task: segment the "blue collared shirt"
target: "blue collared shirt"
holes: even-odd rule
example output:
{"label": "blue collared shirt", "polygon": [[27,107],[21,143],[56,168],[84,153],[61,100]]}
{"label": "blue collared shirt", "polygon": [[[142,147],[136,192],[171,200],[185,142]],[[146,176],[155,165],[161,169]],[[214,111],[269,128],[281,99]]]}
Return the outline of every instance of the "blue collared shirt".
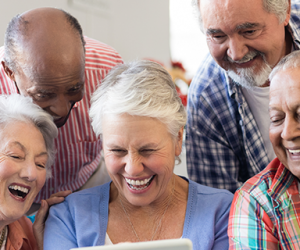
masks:
{"label": "blue collared shirt", "polygon": [[[264,169],[272,159],[268,159],[267,153],[258,126],[242,92],[241,87],[228,77],[226,71],[219,66],[210,55],[207,55],[194,77],[189,90],[187,111],[188,115],[186,141],[187,165],[188,175],[190,179],[204,185],[225,189],[234,192],[248,179]],[[295,49],[299,49],[300,27],[300,0],[292,2],[291,19],[287,28],[293,39]]]}

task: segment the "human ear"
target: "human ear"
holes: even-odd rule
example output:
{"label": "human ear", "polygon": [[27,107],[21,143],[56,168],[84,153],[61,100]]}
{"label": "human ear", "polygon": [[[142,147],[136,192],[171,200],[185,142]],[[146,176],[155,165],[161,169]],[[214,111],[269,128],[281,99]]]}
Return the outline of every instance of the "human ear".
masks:
{"label": "human ear", "polygon": [[287,26],[289,22],[291,14],[291,0],[289,0],[289,4],[286,15],[286,19],[284,21],[284,25]]}
{"label": "human ear", "polygon": [[15,82],[15,73],[8,67],[4,61],[1,61],[1,63],[7,76],[13,81]]}
{"label": "human ear", "polygon": [[181,154],[182,149],[183,135],[184,127],[183,127],[179,130],[176,140],[175,151],[175,155],[178,156]]}

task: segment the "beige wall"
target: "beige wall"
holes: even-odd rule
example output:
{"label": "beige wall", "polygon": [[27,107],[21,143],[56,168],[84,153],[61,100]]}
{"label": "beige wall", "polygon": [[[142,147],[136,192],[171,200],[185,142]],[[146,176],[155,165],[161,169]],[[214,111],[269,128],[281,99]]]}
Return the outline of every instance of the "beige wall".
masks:
{"label": "beige wall", "polygon": [[112,46],[119,52],[125,61],[146,58],[152,58],[160,61],[168,65],[170,58],[169,23],[169,0],[41,0],[8,0],[2,6],[0,21],[0,45],[3,45],[5,30],[10,19],[17,14],[33,8],[50,6],[64,9],[69,12],[77,18],[82,26],[85,35],[89,36]]}

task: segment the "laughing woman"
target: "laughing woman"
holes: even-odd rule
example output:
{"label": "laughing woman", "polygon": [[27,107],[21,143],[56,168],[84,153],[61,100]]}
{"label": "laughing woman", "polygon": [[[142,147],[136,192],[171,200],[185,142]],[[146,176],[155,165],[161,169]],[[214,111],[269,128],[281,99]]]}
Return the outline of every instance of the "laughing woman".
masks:
{"label": "laughing woman", "polygon": [[50,169],[54,156],[54,139],[57,134],[57,129],[52,120],[52,117],[32,102],[30,98],[15,94],[10,96],[0,96],[0,201],[0,250],[8,249],[12,250],[16,249],[21,250],[42,249],[42,240],[43,220],[49,205],[56,201],[63,201],[62,197],[51,198],[46,201],[42,201],[42,206],[37,216],[37,220],[34,231],[36,238],[34,236],[31,221],[25,215],[30,208],[36,196],[45,183],[46,176],[50,174]]}
{"label": "laughing woman", "polygon": [[113,182],[70,195],[65,202],[51,208],[46,224],[44,249],[67,249],[78,247],[115,244],[122,242],[132,242],[179,238],[188,238],[192,240],[195,249],[228,249],[227,224],[229,210],[232,198],[232,194],[227,191],[214,189],[197,184],[183,177],[179,177],[173,173],[175,162],[181,152],[184,126],[186,121],[186,113],[170,76],[160,65],[149,61],[139,61],[118,66],[109,73],[102,84],[93,95],[90,113],[95,134],[102,136],[106,167]]}

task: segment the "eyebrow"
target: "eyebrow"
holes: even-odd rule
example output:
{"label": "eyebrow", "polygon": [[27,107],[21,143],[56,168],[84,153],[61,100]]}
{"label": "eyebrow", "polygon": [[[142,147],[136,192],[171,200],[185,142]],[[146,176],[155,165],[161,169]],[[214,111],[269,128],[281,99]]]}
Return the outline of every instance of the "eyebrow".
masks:
{"label": "eyebrow", "polygon": [[157,148],[158,146],[158,144],[154,143],[148,143],[148,144],[141,146],[140,150],[146,149],[149,148]]}
{"label": "eyebrow", "polygon": [[14,141],[9,144],[11,144],[17,146],[23,150],[24,151],[26,151],[25,147],[19,142],[18,141]]}
{"label": "eyebrow", "polygon": [[[235,31],[239,31],[239,30],[255,28],[259,27],[261,25],[258,23],[253,23],[245,22],[247,23],[240,24],[236,26]],[[220,29],[216,29],[210,28],[208,29],[207,29],[206,33],[207,35],[211,35],[219,33],[225,33]]]}
{"label": "eyebrow", "polygon": [[[20,148],[21,148],[22,151],[27,152],[26,148],[19,142],[18,141],[14,141],[10,144],[18,146]],[[37,157],[47,155],[48,157],[48,153],[46,152],[42,152],[38,154]]]}
{"label": "eyebrow", "polygon": [[258,23],[251,23],[247,22],[242,24],[237,25],[235,29],[236,31],[238,30],[247,29],[256,28],[260,26],[260,24]]}
{"label": "eyebrow", "polygon": [[214,29],[211,28],[207,29],[206,33],[207,35],[211,35],[219,33],[223,33],[224,32],[220,29]]}

